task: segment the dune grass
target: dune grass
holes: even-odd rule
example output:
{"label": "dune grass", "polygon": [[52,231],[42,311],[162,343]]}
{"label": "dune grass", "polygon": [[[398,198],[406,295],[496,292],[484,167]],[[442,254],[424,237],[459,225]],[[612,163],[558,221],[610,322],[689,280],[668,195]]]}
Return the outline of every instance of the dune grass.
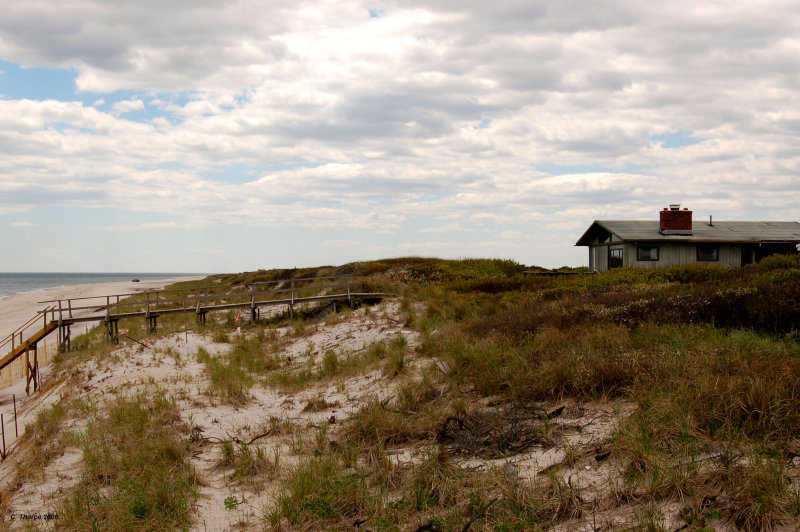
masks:
{"label": "dune grass", "polygon": [[[796,451],[800,422],[800,347],[793,332],[798,326],[798,258],[777,257],[740,271],[709,267],[675,267],[650,270],[620,270],[601,275],[535,279],[504,276],[494,280],[461,278],[422,284],[406,294],[407,324],[423,333],[417,355],[444,360],[451,371],[437,377],[435,388],[443,390],[433,402],[426,402],[423,382],[398,391],[390,402],[373,401],[363,406],[343,427],[340,436],[358,448],[363,460],[377,449],[415,442],[433,445],[443,420],[465,408],[459,389],[509,402],[623,399],[637,406],[608,442],[624,470],[608,504],[634,504],[641,527],[658,529],[667,523],[659,505],[675,498],[686,503],[685,522],[697,525],[717,518],[747,530],[761,530],[799,519],[798,493],[784,468]],[[360,512],[328,514],[309,511],[300,516],[283,507],[275,514],[293,523],[314,527],[338,526],[344,515],[389,530],[414,521],[442,530],[464,526],[472,513],[464,499],[415,494],[407,480],[424,466],[416,464],[403,474],[389,504],[386,493],[359,488],[360,497],[378,497],[380,509],[374,501],[355,506]],[[480,492],[487,501],[494,492],[502,499],[471,527],[482,530],[544,528],[583,515],[582,495],[555,474],[536,482],[537,493],[517,508],[525,520],[495,521],[492,514],[510,503],[509,494],[491,483]],[[454,471],[464,479],[446,478],[437,484],[447,489],[473,482],[480,474]],[[288,482],[286,501],[315,496]],[[362,465],[356,469],[365,487],[381,476]],[[336,500],[335,487],[328,486],[327,500]],[[705,455],[715,455],[714,460],[693,461]]]}
{"label": "dune grass", "polygon": [[157,392],[128,397],[121,395],[114,397],[91,418],[87,427],[78,439],[84,462],[84,471],[80,481],[59,507],[59,527],[71,530],[172,530],[186,528],[191,524],[190,510],[197,488],[196,472],[187,464],[190,451],[187,426],[181,422],[176,405]]}
{"label": "dune grass", "polygon": [[[292,446],[297,464],[281,464],[261,451],[231,444],[222,449],[221,464],[236,483],[278,482],[280,494],[266,521],[275,528],[396,530],[421,527],[431,530],[529,530],[554,528],[591,512],[581,491],[555,470],[525,482],[500,469],[473,470],[461,468],[438,438],[449,418],[467,418],[479,400],[529,407],[537,402],[621,400],[633,406],[607,442],[619,470],[602,502],[606,506],[630,506],[641,529],[663,529],[667,520],[662,510],[669,501],[682,501],[684,523],[694,530],[719,520],[749,531],[799,523],[800,501],[793,458],[799,453],[800,415],[800,258],[774,257],[740,270],[703,266],[611,271],[605,274],[551,278],[524,277],[522,266],[511,261],[474,260],[396,259],[313,269],[253,272],[214,278],[222,286],[279,278],[346,273],[369,275],[368,283],[401,296],[404,326],[421,332],[420,344],[413,352],[401,337],[352,353],[333,350],[307,357],[310,363],[289,369],[280,355],[282,344],[273,327],[252,324],[239,336],[231,335],[232,315],[206,325],[204,332],[228,344],[230,349],[217,357],[201,349],[196,358],[205,364],[211,395],[233,402],[246,401],[250,388],[258,381],[292,394],[314,384],[376,368],[392,391],[387,399],[367,401],[343,423],[318,429],[312,445],[300,429]],[[187,459],[188,439],[171,402],[153,397],[119,397],[84,414],[92,420],[84,434],[72,442],[83,450],[88,472],[63,503],[61,524],[73,529],[178,529],[190,526],[189,509],[197,485]],[[402,445],[416,449],[416,459],[403,465],[390,459],[390,452]],[[68,414],[54,407],[38,423],[55,431]],[[313,317],[286,321],[297,337],[313,331]],[[101,331],[87,337],[86,348],[107,357]],[[164,332],[190,326],[188,321],[164,320]],[[309,412],[328,404],[322,397],[308,401]],[[409,358],[422,358],[419,371],[409,372]],[[143,326],[129,327],[133,334],[144,335]]]}

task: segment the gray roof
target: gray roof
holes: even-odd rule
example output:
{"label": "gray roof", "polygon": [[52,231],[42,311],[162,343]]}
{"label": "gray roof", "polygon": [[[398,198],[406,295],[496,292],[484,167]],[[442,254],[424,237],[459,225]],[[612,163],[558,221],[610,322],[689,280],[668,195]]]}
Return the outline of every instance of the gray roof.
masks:
{"label": "gray roof", "polygon": [[651,241],[751,243],[770,242],[785,242],[800,243],[800,222],[758,222],[736,221],[713,221],[713,225],[709,226],[707,221],[693,221],[691,235],[664,235],[659,232],[659,221],[636,221],[596,220],[578,241],[575,245],[582,246],[590,245],[593,237],[600,231],[604,230],[611,233],[624,241]]}

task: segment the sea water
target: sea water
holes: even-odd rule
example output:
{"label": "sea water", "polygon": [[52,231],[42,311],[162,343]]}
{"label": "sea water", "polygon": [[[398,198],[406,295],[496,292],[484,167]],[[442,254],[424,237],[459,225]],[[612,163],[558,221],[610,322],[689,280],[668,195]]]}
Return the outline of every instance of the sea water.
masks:
{"label": "sea water", "polygon": [[80,284],[130,281],[134,279],[147,280],[156,280],[203,274],[181,273],[55,273],[12,273],[0,272],[0,299],[17,293],[32,292],[54,287],[76,285]]}

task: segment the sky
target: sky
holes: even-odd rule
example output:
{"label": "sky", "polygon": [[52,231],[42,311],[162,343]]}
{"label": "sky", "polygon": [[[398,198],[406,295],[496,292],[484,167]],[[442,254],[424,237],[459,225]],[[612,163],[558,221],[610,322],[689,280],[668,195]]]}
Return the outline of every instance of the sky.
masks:
{"label": "sky", "polygon": [[248,0],[31,0],[4,4],[0,32],[0,271],[105,271],[236,272],[265,268],[321,265],[399,256],[493,257],[549,267],[588,264],[587,249],[573,245],[594,219],[657,219],[659,210],[674,202],[715,220],[798,220],[800,169],[800,2],[790,1],[470,1],[387,2]]}

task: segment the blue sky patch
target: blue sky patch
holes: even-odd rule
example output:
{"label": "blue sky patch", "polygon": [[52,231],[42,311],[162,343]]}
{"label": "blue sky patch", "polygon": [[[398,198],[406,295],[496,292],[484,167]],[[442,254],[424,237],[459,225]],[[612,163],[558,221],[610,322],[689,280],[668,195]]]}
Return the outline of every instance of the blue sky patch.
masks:
{"label": "blue sky patch", "polygon": [[650,138],[652,142],[661,144],[662,147],[671,149],[680,148],[697,144],[702,142],[707,139],[693,137],[693,132],[686,130],[680,130],[675,132],[653,135]]}
{"label": "blue sky patch", "polygon": [[144,103],[144,109],[131,111],[122,115],[127,120],[142,122],[149,122],[158,117],[164,117],[173,124],[181,122],[182,118],[179,114],[165,110],[161,106],[149,104],[156,99],[181,108],[196,97],[192,91],[174,93],[154,94],[146,91],[130,90],[119,90],[109,93],[99,93],[77,90],[76,80],[79,74],[77,69],[36,67],[24,68],[15,63],[0,60],[0,98],[9,100],[26,99],[39,101],[54,100],[65,102],[80,102],[87,107],[93,107],[103,112],[112,113],[114,104],[123,101],[138,98]]}
{"label": "blue sky patch", "polygon": [[23,68],[16,64],[11,62],[0,60],[0,87],[0,94],[5,99],[26,99],[43,101],[49,99],[64,101],[84,101],[77,94],[75,80],[78,74],[76,70],[63,68]]}

